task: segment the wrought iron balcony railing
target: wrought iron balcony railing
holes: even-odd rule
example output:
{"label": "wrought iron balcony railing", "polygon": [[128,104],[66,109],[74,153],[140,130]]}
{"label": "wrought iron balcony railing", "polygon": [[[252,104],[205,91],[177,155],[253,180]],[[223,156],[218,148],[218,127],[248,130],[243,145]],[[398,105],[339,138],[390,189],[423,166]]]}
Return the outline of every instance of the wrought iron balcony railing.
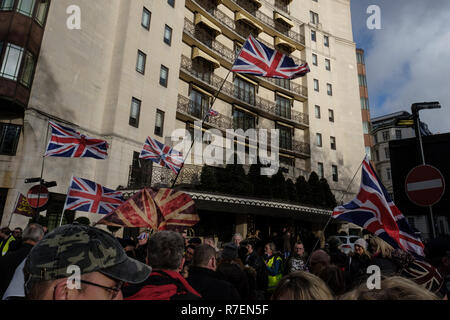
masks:
{"label": "wrought iron balcony railing", "polygon": [[[199,120],[203,120],[207,112],[208,112],[207,107],[203,106],[188,98],[179,94],[178,99],[177,111],[183,114],[189,115]],[[231,118],[219,113],[217,116],[210,116],[206,117],[205,123],[209,124],[223,130],[232,129],[233,125],[233,122]]]}
{"label": "wrought iron balcony railing", "polygon": [[146,166],[146,165],[142,167],[137,165],[131,165],[129,170],[128,187],[130,189],[140,189],[145,187],[149,187],[151,185],[152,177],[152,167],[150,166]]}
{"label": "wrought iron balcony railing", "polygon": [[210,77],[199,78],[193,69],[192,60],[185,56],[181,56],[181,70],[196,78],[200,81],[205,82],[216,90],[219,90],[223,82],[222,93],[247,105],[251,105],[258,109],[275,116],[278,118],[299,124],[302,126],[309,126],[309,118],[307,114],[292,110],[289,118],[280,115],[278,110],[279,110],[276,103],[255,95],[254,99],[248,99],[241,95],[238,88],[233,83],[226,81],[224,84],[224,79],[212,73]]}

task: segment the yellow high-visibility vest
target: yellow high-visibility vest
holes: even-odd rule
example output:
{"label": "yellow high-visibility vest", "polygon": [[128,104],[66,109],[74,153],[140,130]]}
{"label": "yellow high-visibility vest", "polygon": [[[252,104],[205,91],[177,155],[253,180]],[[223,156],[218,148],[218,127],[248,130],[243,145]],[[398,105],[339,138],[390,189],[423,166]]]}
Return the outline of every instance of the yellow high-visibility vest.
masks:
{"label": "yellow high-visibility vest", "polygon": [[3,248],[2,249],[2,253],[1,251],[2,256],[6,255],[7,251],[8,253],[10,243],[16,240],[13,236],[10,236],[7,240],[3,240],[6,241],[6,242]]}
{"label": "yellow high-visibility vest", "polygon": [[279,260],[281,264],[280,263],[280,268],[277,275],[273,276],[269,274],[268,277],[268,291],[273,291],[278,284],[280,280],[281,280],[283,276],[282,271],[282,261],[281,257],[277,256],[274,256],[268,261],[267,266],[270,268],[272,268],[273,264],[274,264],[275,260]]}

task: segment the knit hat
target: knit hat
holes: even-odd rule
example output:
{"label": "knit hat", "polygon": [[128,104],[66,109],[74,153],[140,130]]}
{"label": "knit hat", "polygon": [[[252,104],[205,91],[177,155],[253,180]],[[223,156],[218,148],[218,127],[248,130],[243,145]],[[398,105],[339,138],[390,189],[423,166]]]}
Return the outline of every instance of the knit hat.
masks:
{"label": "knit hat", "polygon": [[356,240],[354,244],[357,245],[358,245],[366,250],[367,250],[367,242],[362,238],[358,238],[360,239]]}

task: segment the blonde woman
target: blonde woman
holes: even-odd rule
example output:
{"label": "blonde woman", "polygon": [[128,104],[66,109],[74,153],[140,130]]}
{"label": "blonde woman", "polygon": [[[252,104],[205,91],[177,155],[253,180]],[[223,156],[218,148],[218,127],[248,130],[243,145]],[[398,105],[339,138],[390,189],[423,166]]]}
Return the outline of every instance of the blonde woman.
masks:
{"label": "blonde woman", "polygon": [[322,279],[308,272],[299,271],[290,274],[282,278],[278,284],[272,296],[271,300],[334,300],[334,297],[331,291]]}
{"label": "blonde woman", "polygon": [[390,276],[397,274],[398,270],[397,266],[392,260],[392,253],[394,252],[394,248],[380,238],[376,236],[372,236],[369,241],[370,246],[372,255],[372,264],[379,266],[383,275]]}

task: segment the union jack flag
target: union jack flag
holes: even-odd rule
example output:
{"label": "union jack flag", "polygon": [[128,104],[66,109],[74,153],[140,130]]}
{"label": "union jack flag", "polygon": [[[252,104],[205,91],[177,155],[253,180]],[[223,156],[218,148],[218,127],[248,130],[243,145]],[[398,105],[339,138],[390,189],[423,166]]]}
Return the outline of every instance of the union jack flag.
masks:
{"label": "union jack flag", "polygon": [[424,287],[428,290],[432,292],[436,293],[440,292],[445,282],[444,279],[437,269],[430,264],[424,261],[415,260],[411,263],[405,268],[401,272],[401,276],[411,279],[419,285]]}
{"label": "union jack flag", "polygon": [[212,117],[217,117],[219,114],[220,113],[215,110],[211,109],[208,111],[208,115]]}
{"label": "union jack flag", "polygon": [[366,229],[370,232],[378,236],[392,246],[409,252],[418,257],[424,257],[424,246],[421,241],[414,236],[414,233],[403,215],[393,202],[385,188],[377,176],[367,157],[363,162],[360,189],[358,195],[351,202],[335,208],[332,217],[350,222]]}
{"label": "union jack flag", "polygon": [[123,195],[121,192],[109,189],[89,180],[76,177],[72,177],[64,208],[64,210],[73,210],[89,212],[93,213],[106,214],[112,211],[125,202]]}
{"label": "union jack flag", "polygon": [[257,76],[287,79],[294,79],[305,75],[310,72],[308,64],[297,65],[293,59],[282,53],[268,47],[257,40],[251,35],[250,35],[243,47],[232,68],[231,71],[238,73],[249,74]]}
{"label": "union jack flag", "polygon": [[140,159],[150,160],[159,164],[164,167],[170,168],[173,172],[177,173],[180,171],[184,161],[181,153],[168,146],[163,144],[156,140],[148,136],[142,151],[140,155]]}
{"label": "union jack flag", "polygon": [[63,157],[72,158],[89,157],[97,159],[106,159],[108,156],[107,152],[108,144],[106,141],[94,138],[88,137],[74,130],[74,129],[65,127],[50,121],[52,131],[52,135],[46,150],[45,157]]}

